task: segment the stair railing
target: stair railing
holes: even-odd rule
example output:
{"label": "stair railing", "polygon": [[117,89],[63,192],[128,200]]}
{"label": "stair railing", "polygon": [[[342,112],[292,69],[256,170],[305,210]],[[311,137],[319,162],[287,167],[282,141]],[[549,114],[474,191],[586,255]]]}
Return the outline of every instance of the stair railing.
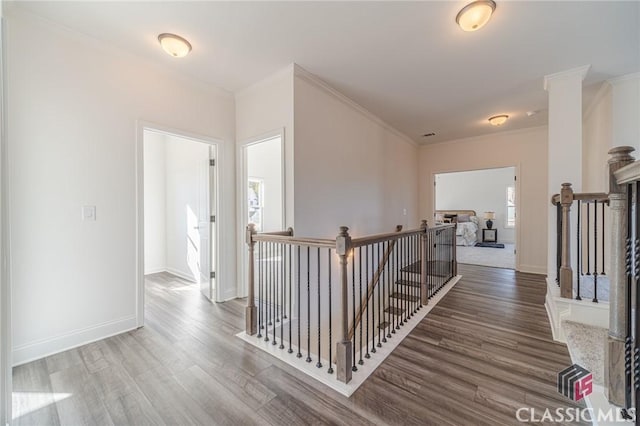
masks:
{"label": "stair railing", "polygon": [[[586,296],[595,303],[599,303],[598,294],[598,279],[606,274],[605,268],[606,260],[606,240],[609,236],[605,225],[609,211],[609,195],[605,193],[574,193],[570,183],[564,183],[560,193],[552,196],[552,203],[557,209],[557,233],[556,282],[560,288],[560,296],[564,298],[574,298],[581,301]],[[572,262],[570,246],[572,240],[576,241],[576,260]],[[572,228],[570,219],[572,209],[576,209],[576,224]]]}
{"label": "stair railing", "polygon": [[[246,333],[264,341],[307,363],[315,362],[316,369],[326,367],[327,374],[334,374],[337,380],[348,384],[355,372],[385,343],[436,293],[457,273],[455,254],[455,225],[447,225],[429,228],[424,220],[419,229],[355,238],[350,237],[347,227],[341,227],[336,239],[301,238],[293,235],[293,230],[268,234],[257,234],[252,224],[247,227],[247,242],[249,253],[248,277],[249,285],[246,312]],[[367,286],[370,282],[376,283],[370,290]],[[356,321],[356,315],[360,312],[361,321]],[[355,325],[350,333],[350,324]]]}

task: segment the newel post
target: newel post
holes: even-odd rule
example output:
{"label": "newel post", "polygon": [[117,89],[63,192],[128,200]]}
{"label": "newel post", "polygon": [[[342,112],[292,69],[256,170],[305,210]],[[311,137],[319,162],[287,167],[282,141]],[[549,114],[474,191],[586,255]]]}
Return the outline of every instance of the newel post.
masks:
{"label": "newel post", "polygon": [[246,231],[246,242],[248,246],[248,302],[245,311],[245,317],[246,325],[245,330],[248,335],[253,335],[257,333],[257,309],[255,305],[255,242],[253,237],[256,233],[255,226],[254,224],[248,224]]}
{"label": "newel post", "polygon": [[336,239],[336,251],[340,260],[341,296],[340,300],[341,314],[340,322],[341,326],[341,339],[337,344],[336,355],[337,379],[342,382],[347,383],[351,381],[352,377],[352,357],[353,355],[351,342],[349,338],[348,294],[348,274],[347,269],[348,261],[351,250],[351,238],[348,232],[348,227],[341,226],[339,234]]}
{"label": "newel post", "polygon": [[560,295],[564,298],[573,298],[573,272],[571,266],[570,240],[571,236],[570,231],[570,212],[573,201],[574,194],[570,183],[563,183],[560,195],[560,202],[562,209],[562,219],[561,240],[562,240],[560,276]]}
{"label": "newel post", "polygon": [[427,237],[428,227],[428,223],[426,220],[422,220],[421,226],[420,228],[422,232],[420,239],[420,259],[421,271],[420,275],[421,295],[421,299],[420,303],[427,306],[429,297],[428,290],[427,281],[428,249],[427,245],[428,245]]}
{"label": "newel post", "polygon": [[[627,322],[631,307],[629,306],[626,264],[628,232],[628,221],[627,212],[628,206],[626,185],[619,185],[614,174],[618,169],[634,162],[634,157],[630,155],[634,148],[626,146],[612,148],[609,152],[611,157],[608,161],[609,171],[609,193],[610,209],[608,234],[609,238],[609,277],[610,283],[609,306],[609,329],[607,341],[605,369],[605,387],[609,401],[613,404],[620,406],[627,405],[625,399],[625,388],[631,385],[625,374],[625,367],[631,369],[631,365],[625,366],[625,341],[629,337],[630,328]],[[631,343],[629,339],[628,345],[629,357],[631,352]]]}

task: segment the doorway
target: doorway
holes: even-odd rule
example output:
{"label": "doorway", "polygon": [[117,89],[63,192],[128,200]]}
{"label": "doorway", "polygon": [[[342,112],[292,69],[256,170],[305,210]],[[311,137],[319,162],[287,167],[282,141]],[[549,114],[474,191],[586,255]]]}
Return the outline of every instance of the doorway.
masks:
{"label": "doorway", "polygon": [[216,227],[218,180],[216,162],[218,145],[213,141],[186,136],[150,128],[143,128],[143,163],[143,253],[143,282],[157,290],[164,290],[163,286],[173,291],[191,291],[200,294],[210,301],[217,301],[216,277],[218,270],[218,233]]}
{"label": "doorway", "polygon": [[[283,231],[285,227],[285,180],[283,132],[277,131],[245,142],[240,145],[239,160],[239,209],[242,220],[240,222],[240,232],[242,237],[249,223],[254,224],[257,232],[268,232]],[[239,247],[242,261],[240,271],[242,287],[240,294],[246,295],[247,289],[247,254],[246,246]],[[244,241],[243,237],[240,241]]]}
{"label": "doorway", "polygon": [[457,261],[462,263],[511,269],[516,269],[516,253],[518,222],[517,184],[516,167],[503,167],[488,169],[440,173],[434,175],[435,191],[435,221],[441,223],[452,222],[456,223]]}

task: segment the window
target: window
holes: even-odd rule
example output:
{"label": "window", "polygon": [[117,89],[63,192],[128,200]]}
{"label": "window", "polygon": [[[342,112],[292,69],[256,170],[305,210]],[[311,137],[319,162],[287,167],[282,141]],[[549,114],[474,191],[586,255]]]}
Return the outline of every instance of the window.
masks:
{"label": "window", "polygon": [[513,186],[507,188],[507,219],[505,227],[510,228],[515,228],[516,212],[516,208],[515,187]]}
{"label": "window", "polygon": [[248,223],[253,223],[257,232],[262,232],[263,224],[263,211],[264,207],[263,203],[264,195],[264,182],[262,179],[248,178]]}

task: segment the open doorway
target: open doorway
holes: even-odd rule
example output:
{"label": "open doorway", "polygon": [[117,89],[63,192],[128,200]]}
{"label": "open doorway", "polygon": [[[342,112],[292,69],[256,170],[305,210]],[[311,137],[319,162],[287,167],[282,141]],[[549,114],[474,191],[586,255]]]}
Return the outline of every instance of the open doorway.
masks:
{"label": "open doorway", "polygon": [[[242,220],[240,222],[240,231],[243,236],[248,223],[253,223],[258,232],[272,232],[285,230],[285,180],[283,132],[274,132],[272,133],[241,143],[239,155],[239,192],[240,196],[239,207]],[[242,289],[241,294],[246,294],[247,284],[247,255],[246,248],[242,247],[240,254],[242,261],[240,272],[242,279]],[[261,256],[259,252],[255,255]]]}
{"label": "open doorway", "polygon": [[211,141],[192,138],[153,129],[145,128],[143,134],[144,249],[143,268],[145,290],[156,292],[192,292],[194,297],[201,297],[198,292],[210,301],[216,301],[216,277],[218,262],[216,222],[217,200],[217,174],[216,169],[217,145]]}
{"label": "open doorway", "polygon": [[441,173],[434,175],[435,189],[435,221],[442,223],[450,222],[456,223],[457,259],[459,263],[516,269],[517,218],[517,180],[515,167],[498,168],[457,172]]}

